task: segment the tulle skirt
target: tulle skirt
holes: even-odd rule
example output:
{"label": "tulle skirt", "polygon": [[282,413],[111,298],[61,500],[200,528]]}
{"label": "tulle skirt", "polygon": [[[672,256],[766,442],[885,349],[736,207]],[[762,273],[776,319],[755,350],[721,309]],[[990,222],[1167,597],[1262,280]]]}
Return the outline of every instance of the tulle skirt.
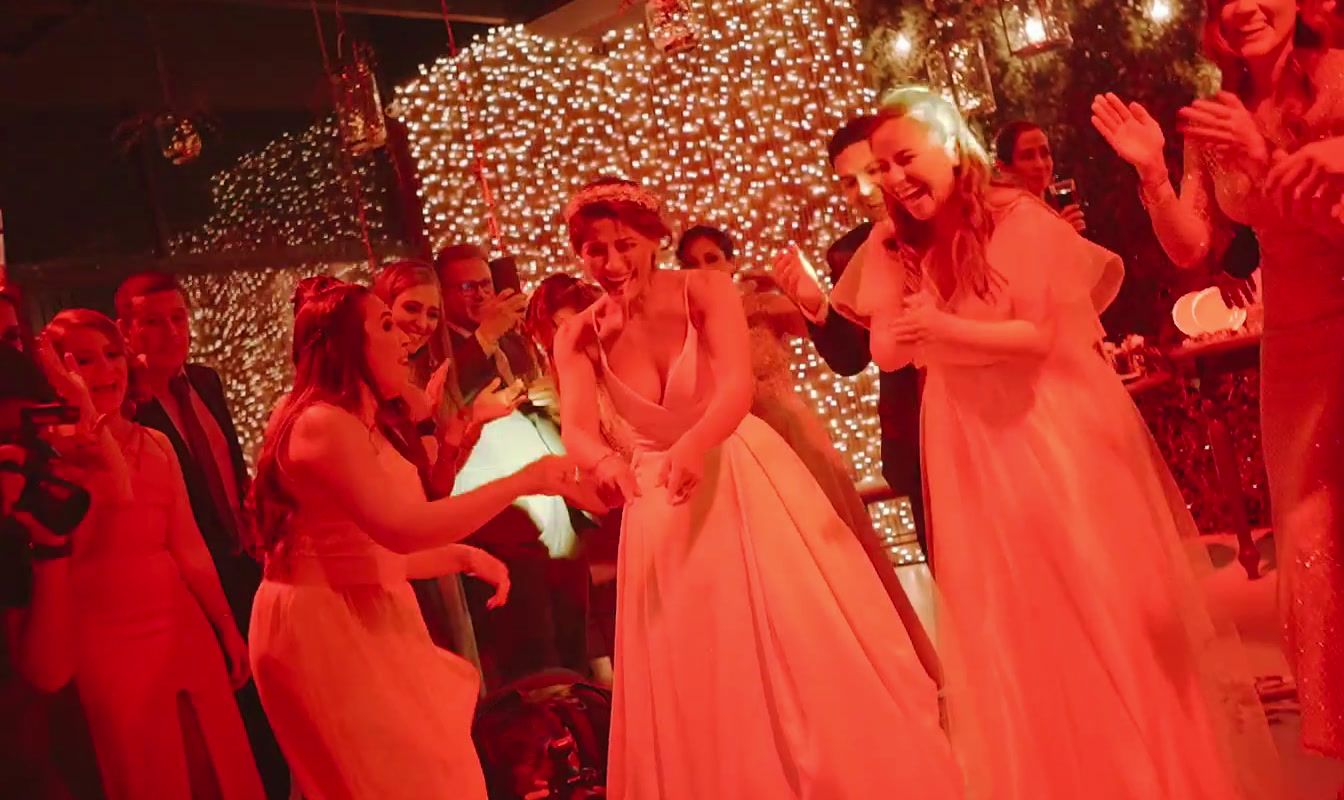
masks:
{"label": "tulle skirt", "polygon": [[468,662],[434,646],[427,631],[410,584],[404,582],[336,588],[313,581],[277,580],[270,569],[256,596],[251,627],[251,663],[262,702],[305,800],[384,798],[486,798],[484,780],[469,732],[480,680]]}

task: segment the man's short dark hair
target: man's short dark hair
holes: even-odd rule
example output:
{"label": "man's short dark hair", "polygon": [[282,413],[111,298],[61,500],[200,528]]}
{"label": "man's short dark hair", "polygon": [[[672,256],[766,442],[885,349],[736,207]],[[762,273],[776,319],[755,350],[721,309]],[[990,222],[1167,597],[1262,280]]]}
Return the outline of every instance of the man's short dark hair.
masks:
{"label": "man's short dark hair", "polygon": [[131,320],[135,300],[148,295],[171,291],[178,292],[186,296],[176,275],[158,271],[147,271],[132,275],[123,280],[116,292],[114,302],[116,312],[118,319]]}
{"label": "man's short dark hair", "polygon": [[847,120],[833,135],[828,144],[828,158],[833,169],[838,158],[843,151],[856,144],[865,142],[869,139],[879,120],[875,115],[860,115]]}
{"label": "man's short dark hair", "polygon": [[486,252],[476,245],[468,243],[462,243],[446,247],[439,251],[435,259],[435,270],[441,275],[449,264],[461,261],[478,259],[489,263],[489,258]]}

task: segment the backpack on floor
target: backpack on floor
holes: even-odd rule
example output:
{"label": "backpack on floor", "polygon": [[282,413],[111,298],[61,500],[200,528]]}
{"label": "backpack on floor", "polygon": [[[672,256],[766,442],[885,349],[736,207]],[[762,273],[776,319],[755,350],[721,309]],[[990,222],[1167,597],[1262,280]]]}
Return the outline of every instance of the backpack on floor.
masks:
{"label": "backpack on floor", "polygon": [[491,800],[582,800],[605,797],[606,767],[611,711],[611,694],[570,672],[557,671],[538,674],[500,689],[482,702],[472,729]]}

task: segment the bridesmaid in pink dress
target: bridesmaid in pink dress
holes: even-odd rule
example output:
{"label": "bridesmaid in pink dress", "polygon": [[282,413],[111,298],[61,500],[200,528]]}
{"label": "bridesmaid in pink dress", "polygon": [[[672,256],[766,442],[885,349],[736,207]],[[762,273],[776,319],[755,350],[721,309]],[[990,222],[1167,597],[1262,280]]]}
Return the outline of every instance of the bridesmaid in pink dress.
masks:
{"label": "bridesmaid in pink dress", "polygon": [[122,413],[128,386],[128,358],[115,323],[97,312],[80,309],[58,313],[43,333],[86,383],[94,406],[123,452],[130,475],[130,501],[119,501],[96,491],[89,517],[74,541],[71,581],[75,594],[75,683],[91,732],[106,795],[110,798],[184,800],[205,796],[247,800],[265,797],[232,691],[249,680],[247,649],[231,614],[210,557],[192,516],[180,468],[169,442],[162,434],[134,423]]}
{"label": "bridesmaid in pink dress", "polygon": [[907,243],[905,255],[891,258],[881,244],[891,230],[877,228],[832,293],[832,307],[872,329],[873,360],[884,370],[917,360],[928,367],[921,414],[925,468],[945,611],[938,623],[947,672],[951,733],[976,795],[1002,800],[1152,800],[1264,800],[1280,796],[1278,769],[1265,718],[1249,681],[1237,671],[1242,652],[1233,632],[1215,626],[1197,585],[1196,559],[1203,557],[1192,520],[1125,388],[1093,347],[1097,322],[1092,294],[1115,256],[1084,239],[1040,200],[1019,189],[991,185],[988,158],[953,106],[928,90],[910,89],[890,95],[871,140],[894,221]]}
{"label": "bridesmaid in pink dress", "polygon": [[[1338,199],[1344,149],[1337,137],[1344,133],[1344,51],[1323,48],[1322,34],[1308,25],[1295,0],[1259,0],[1254,3],[1208,0],[1205,49],[1223,71],[1224,90],[1211,99],[1199,100],[1180,113],[1186,144],[1179,196],[1171,184],[1163,157],[1164,134],[1144,108],[1107,94],[1093,102],[1094,123],[1120,156],[1138,169],[1142,196],[1162,246],[1179,267],[1196,267],[1227,244],[1232,222],[1251,225],[1260,243],[1265,327],[1261,343],[1261,407],[1263,440],[1270,492],[1286,650],[1298,684],[1304,747],[1344,759],[1344,349],[1337,344],[1344,340],[1344,223],[1331,213]],[[1276,203],[1262,188],[1280,186],[1290,202]],[[1318,192],[1333,171],[1334,192]]]}
{"label": "bridesmaid in pink dress", "polygon": [[481,677],[467,661],[433,644],[408,579],[468,572],[497,586],[492,608],[506,600],[509,582],[502,563],[475,548],[456,544],[523,494],[563,494],[591,508],[598,504],[570,460],[552,457],[462,495],[428,502],[417,470],[380,432],[374,416],[381,397],[394,397],[405,385],[409,343],[385,304],[363,286],[343,285],[317,294],[300,307],[294,325],[295,386],[268,429],[249,503],[254,519],[255,547],[266,554],[266,570],[253,609],[251,658],[261,700],[306,800],[382,798],[486,798],[484,781],[469,731]]}
{"label": "bridesmaid in pink dress", "polygon": [[[614,800],[666,800],[919,797],[928,800],[961,798],[961,778],[939,723],[937,690],[857,541],[793,451],[766,423],[748,413],[753,390],[745,318],[733,283],[721,273],[660,271],[653,266],[659,239],[667,235],[655,198],[633,183],[607,179],[581,190],[567,210],[571,241],[605,297],[560,328],[555,344],[567,450],[596,469],[597,477],[625,503],[619,556],[614,701],[607,789]],[[600,386],[634,437],[633,459],[628,460],[604,442],[596,410]]]}

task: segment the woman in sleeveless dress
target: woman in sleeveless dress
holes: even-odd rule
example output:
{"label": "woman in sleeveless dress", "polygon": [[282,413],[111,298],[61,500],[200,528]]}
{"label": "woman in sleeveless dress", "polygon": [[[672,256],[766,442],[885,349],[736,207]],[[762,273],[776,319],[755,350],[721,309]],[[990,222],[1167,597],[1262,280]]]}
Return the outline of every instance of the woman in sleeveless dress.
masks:
{"label": "woman in sleeveless dress", "polygon": [[123,412],[129,385],[128,358],[120,332],[110,319],[92,310],[77,309],[59,312],[43,334],[87,385],[93,406],[122,450],[131,481],[128,500],[95,489],[90,513],[75,540],[70,574],[74,593],[75,684],[92,738],[107,798],[184,800],[205,796],[259,800],[264,793],[233,692],[249,680],[247,649],[230,611],[212,561],[192,515],[180,467],[166,436],[131,421]]}
{"label": "woman in sleeveless dress", "polygon": [[1257,800],[1279,796],[1278,771],[1265,719],[1250,681],[1239,672],[1240,645],[1232,631],[1214,625],[1197,583],[1197,558],[1205,559],[1191,518],[1126,390],[1094,348],[1097,316],[1092,294],[1116,257],[1086,240],[1038,199],[1017,188],[991,186],[988,157],[951,104],[926,89],[890,94],[871,139],[894,223],[908,244],[904,256],[891,257],[881,244],[891,230],[877,229],[832,292],[832,307],[870,328],[874,361],[884,370],[915,361],[928,368],[922,407],[923,449],[944,612],[938,624],[947,677],[951,736],[977,796],[1006,800],[1072,800],[1083,796],[1122,800]]}
{"label": "woman in sleeveless dress", "polygon": [[[1204,48],[1222,69],[1224,90],[1211,99],[1199,100],[1180,114],[1186,142],[1179,196],[1171,184],[1163,157],[1164,132],[1143,108],[1108,95],[1095,100],[1093,122],[1119,154],[1138,169],[1143,199],[1160,242],[1173,262],[1182,267],[1196,267],[1225,247],[1234,224],[1251,225],[1260,244],[1265,317],[1261,346],[1261,415],[1287,654],[1298,684],[1304,747],[1344,759],[1344,349],[1336,344],[1344,339],[1344,224],[1330,213],[1340,194],[1317,193],[1326,171],[1311,163],[1331,147],[1344,158],[1339,141],[1323,141],[1344,134],[1344,51],[1327,49],[1294,0],[1264,0],[1254,3],[1209,0]],[[1282,186],[1290,203],[1275,203],[1264,187]]]}
{"label": "woman in sleeveless dress", "polygon": [[[660,239],[668,235],[653,197],[634,183],[606,178],[580,191],[567,211],[571,240],[604,298],[562,327],[555,341],[566,445],[625,504],[619,556],[616,664],[608,791],[615,800],[698,800],[702,798],[893,798],[913,793],[931,800],[961,797],[961,779],[939,724],[937,690],[866,557],[801,461],[769,426],[749,413],[753,388],[744,315],[733,283],[721,273],[658,271],[653,264]],[[596,410],[599,385],[636,438],[630,461],[603,442]]]}
{"label": "woman in sleeveless dress", "polygon": [[345,285],[320,293],[301,307],[295,321],[296,379],[289,400],[281,407],[265,442],[249,504],[254,520],[254,546],[266,555],[266,573],[255,602],[252,623],[252,665],[262,702],[305,798],[485,798],[483,779],[469,732],[480,679],[470,663],[433,645],[407,579],[466,571],[498,586],[495,605],[507,598],[507,577],[500,563],[477,549],[455,544],[524,493],[564,493],[576,502],[596,505],[595,495],[584,491],[579,470],[564,458],[553,458],[456,497],[428,502],[419,475],[380,432],[374,417],[380,398],[393,396],[406,384],[407,344],[386,306],[364,287]]}

